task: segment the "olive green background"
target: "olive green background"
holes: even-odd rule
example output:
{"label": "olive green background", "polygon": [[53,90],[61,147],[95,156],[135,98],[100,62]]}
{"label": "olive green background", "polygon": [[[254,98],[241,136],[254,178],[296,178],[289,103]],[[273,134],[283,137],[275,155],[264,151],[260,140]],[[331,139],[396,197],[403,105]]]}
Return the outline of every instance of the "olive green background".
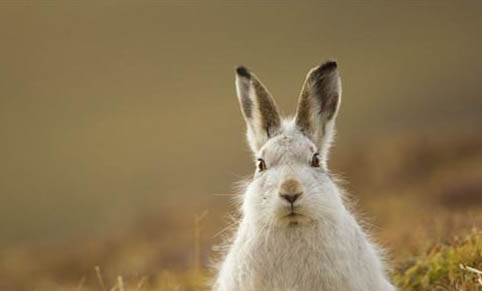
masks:
{"label": "olive green background", "polygon": [[405,1],[401,2],[363,1],[349,2],[302,1],[226,2],[164,1],[41,1],[0,1],[0,245],[28,244],[79,237],[123,228],[143,217],[162,212],[183,216],[209,209],[212,203],[227,203],[218,194],[231,192],[233,182],[251,171],[250,154],[244,140],[244,125],[234,92],[233,68],[241,63],[252,69],[273,93],[281,109],[288,114],[294,112],[300,87],[307,71],[324,60],[338,60],[343,82],[343,100],[338,122],[338,140],[334,155],[380,136],[417,132],[443,136],[455,133],[480,133],[482,116],[482,37],[482,1]]}

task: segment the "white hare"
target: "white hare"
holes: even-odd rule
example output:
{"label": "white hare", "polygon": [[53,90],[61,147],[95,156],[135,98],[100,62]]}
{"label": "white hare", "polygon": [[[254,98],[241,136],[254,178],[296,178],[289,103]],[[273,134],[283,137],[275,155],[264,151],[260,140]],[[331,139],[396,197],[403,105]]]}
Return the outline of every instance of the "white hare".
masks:
{"label": "white hare", "polygon": [[387,278],[380,252],[371,242],[345,205],[342,192],[332,179],[327,169],[327,155],[334,132],[334,121],[341,101],[341,85],[336,62],[327,62],[310,70],[302,89],[296,114],[292,119],[282,120],[270,94],[256,76],[243,67],[236,68],[236,87],[238,97],[247,126],[247,138],[256,160],[256,172],[242,195],[241,217],[235,235],[229,246],[212,288],[217,291],[246,291],[257,290],[303,291],[322,290],[347,291],[351,290],[384,291],[395,290]]}

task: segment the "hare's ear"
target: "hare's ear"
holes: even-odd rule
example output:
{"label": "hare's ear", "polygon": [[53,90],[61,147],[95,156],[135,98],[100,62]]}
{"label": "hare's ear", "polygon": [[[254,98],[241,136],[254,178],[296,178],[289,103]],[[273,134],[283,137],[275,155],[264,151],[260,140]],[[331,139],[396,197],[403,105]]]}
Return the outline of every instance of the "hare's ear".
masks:
{"label": "hare's ear", "polygon": [[295,119],[296,124],[300,130],[312,140],[318,146],[322,158],[326,161],[326,157],[334,132],[334,122],[339,106],[341,99],[341,83],[337,68],[336,62],[329,61],[321,65],[310,70],[307,76],[300,95],[298,107]]}
{"label": "hare's ear", "polygon": [[247,124],[247,135],[249,144],[253,152],[257,152],[269,138],[274,136],[279,133],[281,122],[275,103],[271,95],[259,80],[249,70],[242,66],[236,68],[236,89],[238,98],[244,118]]}

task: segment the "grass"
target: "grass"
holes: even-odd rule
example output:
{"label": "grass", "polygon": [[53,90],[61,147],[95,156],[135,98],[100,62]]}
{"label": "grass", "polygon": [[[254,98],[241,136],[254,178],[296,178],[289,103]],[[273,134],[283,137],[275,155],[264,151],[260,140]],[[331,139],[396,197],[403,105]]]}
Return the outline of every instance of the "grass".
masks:
{"label": "grass", "polygon": [[145,276],[131,282],[126,282],[121,275],[117,276],[113,282],[106,283],[102,275],[101,269],[97,266],[94,268],[98,284],[97,288],[89,289],[84,287],[85,279],[82,279],[75,288],[76,290],[120,291],[139,291],[143,290],[148,291],[162,291],[201,290],[205,290],[207,287],[208,276],[204,273],[200,272],[176,273],[165,271],[151,278]]}
{"label": "grass", "polygon": [[394,276],[394,280],[399,287],[403,290],[458,290],[462,291],[477,290],[482,290],[482,249],[482,232],[474,230],[473,232],[462,240],[456,241],[450,245],[442,245],[438,244],[430,249],[403,269],[399,270]]}
{"label": "grass", "polygon": [[[455,239],[452,244],[438,244],[432,247],[416,259],[407,260],[393,275],[393,281],[400,290],[422,291],[427,290],[447,290],[470,291],[482,290],[482,232],[475,229],[463,239]],[[107,283],[104,279],[100,267],[96,266],[94,270],[98,286],[84,287],[85,277],[83,277],[74,290],[121,291],[183,291],[206,290],[209,279],[208,273],[200,269],[185,273],[179,272],[175,273],[166,271],[150,278],[145,276],[131,282],[125,282],[122,276],[117,276],[113,282]]]}
{"label": "grass", "polygon": [[[436,244],[416,259],[407,260],[393,275],[393,280],[399,289],[416,291],[431,290],[447,290],[470,291],[482,290],[482,232],[475,229],[462,239],[456,239],[450,244]],[[73,290],[119,291],[183,291],[206,290],[210,275],[202,269],[194,269],[188,272],[172,272],[164,271],[157,275],[150,278],[144,276],[131,282],[125,282],[122,276],[118,276],[110,282],[105,281],[100,268],[96,266],[93,271],[97,280],[97,286],[86,287],[84,276]]]}

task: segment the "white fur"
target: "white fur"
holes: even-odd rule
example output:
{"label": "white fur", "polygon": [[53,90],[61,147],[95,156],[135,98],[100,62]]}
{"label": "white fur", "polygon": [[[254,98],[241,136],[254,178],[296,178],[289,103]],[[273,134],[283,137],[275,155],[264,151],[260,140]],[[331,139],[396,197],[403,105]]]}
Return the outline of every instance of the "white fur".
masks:
{"label": "white fur", "polygon": [[[329,145],[324,142],[317,145],[298,128],[292,119],[283,121],[279,134],[270,138],[255,152],[256,158],[263,158],[268,168],[260,173],[258,170],[242,195],[241,216],[237,230],[220,267],[213,288],[217,291],[246,291],[257,290],[302,291],[349,291],[353,290],[382,291],[395,290],[387,278],[380,252],[370,241],[368,237],[347,208],[341,191],[333,181],[324,166],[317,168],[310,165],[314,152],[325,153]],[[280,184],[287,179],[294,179],[302,185],[303,193],[295,203],[296,211],[300,215],[293,217],[286,216],[290,211],[290,205],[280,197]],[[329,125],[326,136],[331,138],[333,126]],[[326,155],[322,155],[322,165],[326,165]]]}

